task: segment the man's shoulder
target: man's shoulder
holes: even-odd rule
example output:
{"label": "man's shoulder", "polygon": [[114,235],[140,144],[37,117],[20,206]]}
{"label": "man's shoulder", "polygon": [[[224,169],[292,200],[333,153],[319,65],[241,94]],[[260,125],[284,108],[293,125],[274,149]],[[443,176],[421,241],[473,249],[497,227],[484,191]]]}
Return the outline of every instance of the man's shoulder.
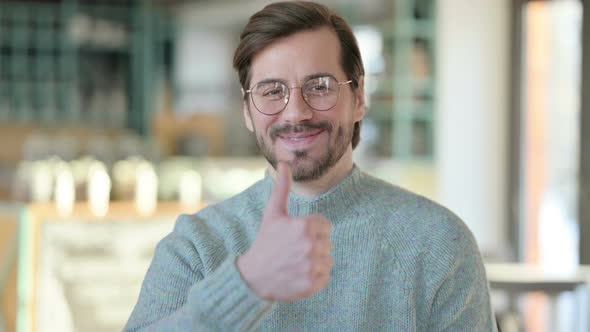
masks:
{"label": "man's shoulder", "polygon": [[419,219],[424,220],[458,219],[449,209],[431,199],[419,194],[388,182],[368,174],[363,173],[363,195],[366,195],[364,201],[371,203],[380,204],[379,208],[396,217],[411,220]]}
{"label": "man's shoulder", "polygon": [[365,191],[368,203],[373,211],[379,211],[379,218],[384,221],[382,225],[390,243],[397,243],[410,241],[415,244],[434,245],[451,241],[462,241],[473,242],[473,235],[461,218],[441,204],[424,196],[369,175],[365,175]]}

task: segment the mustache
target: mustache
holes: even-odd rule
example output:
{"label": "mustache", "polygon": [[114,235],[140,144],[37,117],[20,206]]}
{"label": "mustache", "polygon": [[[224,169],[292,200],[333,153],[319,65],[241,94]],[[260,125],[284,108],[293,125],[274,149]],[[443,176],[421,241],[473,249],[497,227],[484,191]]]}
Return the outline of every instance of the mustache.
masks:
{"label": "mustache", "polygon": [[332,125],[327,121],[322,121],[315,123],[306,123],[294,125],[288,124],[271,128],[270,133],[270,137],[273,142],[278,136],[283,134],[294,133],[299,133],[314,130],[325,130],[329,132],[333,131],[332,130]]}

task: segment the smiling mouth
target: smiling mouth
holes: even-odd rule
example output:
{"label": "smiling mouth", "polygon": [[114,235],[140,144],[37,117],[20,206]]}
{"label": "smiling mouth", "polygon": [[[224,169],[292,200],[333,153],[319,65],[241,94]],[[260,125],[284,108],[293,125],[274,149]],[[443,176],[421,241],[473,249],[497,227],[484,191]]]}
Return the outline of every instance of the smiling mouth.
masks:
{"label": "smiling mouth", "polygon": [[313,132],[309,133],[297,133],[280,135],[278,136],[282,139],[298,142],[299,141],[303,141],[310,138],[317,136],[323,132],[325,131],[323,130]]}
{"label": "smiling mouth", "polygon": [[316,123],[303,123],[295,125],[291,124],[286,124],[281,126],[277,126],[271,129],[269,135],[273,143],[277,138],[287,142],[300,142],[308,139],[312,139],[325,131],[329,133],[331,132],[332,126],[327,120],[323,120]]}

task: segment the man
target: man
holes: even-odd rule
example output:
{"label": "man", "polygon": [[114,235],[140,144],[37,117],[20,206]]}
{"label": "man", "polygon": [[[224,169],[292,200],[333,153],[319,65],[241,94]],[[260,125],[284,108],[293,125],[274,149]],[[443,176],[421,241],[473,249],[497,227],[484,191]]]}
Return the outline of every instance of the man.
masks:
{"label": "man", "polygon": [[266,177],[235,197],[209,207],[194,215],[180,217],[172,233],[163,239],[157,248],[126,330],[181,331],[238,331],[247,330],[280,331],[492,331],[494,326],[484,266],[473,236],[462,222],[448,210],[426,199],[376,179],[360,171],[353,163],[352,152],[359,139],[360,124],[365,114],[363,83],[364,70],[356,40],[345,21],[323,6],[315,3],[294,1],[271,4],[252,16],[244,30],[234,58],[244,96],[243,114],[247,128],[253,133],[269,165]]}

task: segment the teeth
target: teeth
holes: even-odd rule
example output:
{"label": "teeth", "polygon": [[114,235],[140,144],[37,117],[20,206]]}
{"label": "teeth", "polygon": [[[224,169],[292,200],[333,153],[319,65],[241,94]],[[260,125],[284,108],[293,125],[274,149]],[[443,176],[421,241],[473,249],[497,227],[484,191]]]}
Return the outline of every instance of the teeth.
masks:
{"label": "teeth", "polygon": [[302,138],[289,138],[289,140],[296,141],[301,141],[306,139],[308,137],[304,137]]}

